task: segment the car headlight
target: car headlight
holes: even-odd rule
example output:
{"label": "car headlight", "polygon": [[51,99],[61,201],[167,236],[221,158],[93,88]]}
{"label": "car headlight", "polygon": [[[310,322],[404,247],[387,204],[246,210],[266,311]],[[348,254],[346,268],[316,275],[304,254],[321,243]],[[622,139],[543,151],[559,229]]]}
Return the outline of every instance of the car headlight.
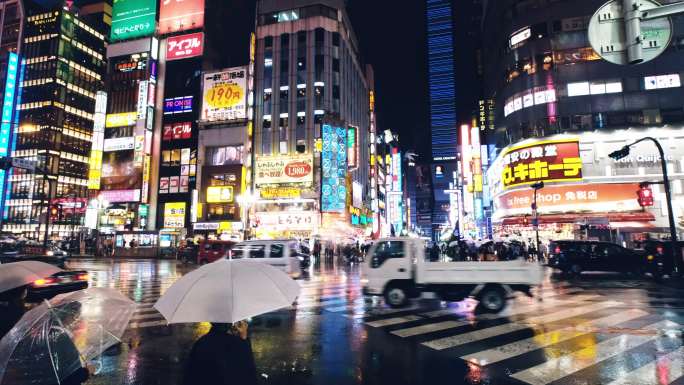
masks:
{"label": "car headlight", "polygon": [[367,285],[369,281],[368,278],[362,278],[361,277],[360,282],[362,286],[366,286]]}
{"label": "car headlight", "polygon": [[654,260],[654,256],[652,255],[648,255],[647,258],[648,261],[650,261]]}
{"label": "car headlight", "polygon": [[46,254],[48,256],[53,256],[54,254],[54,252],[52,251],[47,251]]}

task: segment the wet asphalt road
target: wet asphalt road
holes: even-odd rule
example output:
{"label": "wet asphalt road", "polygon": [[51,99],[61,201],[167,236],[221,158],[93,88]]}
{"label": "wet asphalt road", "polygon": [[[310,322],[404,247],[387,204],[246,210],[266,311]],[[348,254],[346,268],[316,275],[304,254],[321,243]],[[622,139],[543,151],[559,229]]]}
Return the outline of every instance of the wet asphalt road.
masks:
{"label": "wet asphalt road", "polygon": [[[258,369],[263,384],[392,384],[488,384],[647,385],[684,384],[684,352],[682,330],[684,323],[684,291],[621,276],[591,274],[578,280],[569,281],[550,275],[540,292],[541,300],[517,297],[501,315],[475,315],[469,302],[447,304],[425,298],[400,311],[387,308],[380,299],[363,298],[358,267],[328,263],[313,267],[300,282],[303,292],[296,306],[252,319],[250,333]],[[181,383],[185,360],[193,342],[208,330],[208,324],[167,325],[152,306],[158,297],[178,278],[193,268],[173,261],[136,260],[73,260],[69,267],[88,270],[92,286],[116,288],[139,304],[120,347],[103,357],[99,371],[87,384],[155,384],[172,385]]]}

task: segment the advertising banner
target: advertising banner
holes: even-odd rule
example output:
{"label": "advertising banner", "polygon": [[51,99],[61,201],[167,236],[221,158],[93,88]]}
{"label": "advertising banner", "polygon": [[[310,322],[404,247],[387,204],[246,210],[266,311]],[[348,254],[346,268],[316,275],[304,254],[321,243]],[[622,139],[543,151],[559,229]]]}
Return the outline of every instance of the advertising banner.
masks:
{"label": "advertising banner", "polygon": [[501,178],[504,189],[522,185],[530,184],[540,181],[548,182],[565,181],[582,181],[582,163],[579,150],[579,139],[562,140],[554,140],[542,141],[511,148],[502,154],[503,164]]}
{"label": "advertising banner", "polygon": [[206,199],[207,203],[228,203],[233,202],[234,198],[234,190],[233,186],[212,186],[207,188]]}
{"label": "advertising banner", "polygon": [[[565,213],[598,213],[636,211],[641,210],[637,200],[638,183],[594,183],[592,184],[557,185],[545,187],[537,192],[538,213],[542,214]],[[523,189],[503,193],[494,198],[494,217],[499,218],[520,215],[530,215],[534,191],[530,189]]]}
{"label": "advertising banner", "polygon": [[301,183],[309,186],[313,184],[313,156],[309,154],[307,155],[297,155],[267,156],[257,157],[255,164],[255,182],[256,186],[265,185],[292,183]]}
{"label": "advertising banner", "polygon": [[314,229],[318,221],[319,216],[317,212],[309,211],[281,211],[279,212],[256,212],[255,215],[256,223],[258,223],[259,228],[271,231],[310,230]]}
{"label": "advertising banner", "polygon": [[164,99],[164,104],[163,113],[164,115],[181,113],[192,112],[193,96],[184,96],[182,97],[168,98]]}
{"label": "advertising banner", "polygon": [[204,16],[205,0],[162,0],[160,3],[159,32],[163,34],[182,31],[190,29],[201,28],[204,24]]}
{"label": "advertising banner", "polygon": [[199,56],[203,54],[204,38],[204,32],[198,32],[185,35],[175,36],[169,37],[167,40],[167,48],[166,57],[167,61],[184,59]]}
{"label": "advertising banner", "polygon": [[105,125],[107,128],[118,127],[123,127],[135,125],[137,120],[137,112],[129,112],[125,113],[110,114],[106,115],[106,120]]}
{"label": "advertising banner", "polygon": [[126,150],[130,150],[134,149],[134,145],[135,139],[134,137],[123,137],[121,138],[112,138],[104,140],[104,150],[105,152]]}
{"label": "advertising banner", "polygon": [[142,37],[152,35],[155,30],[157,0],[114,0],[112,11],[111,38],[111,42]]}
{"label": "advertising banner", "polygon": [[192,122],[181,122],[179,123],[164,124],[163,129],[163,140],[167,141],[171,140],[180,139],[187,139],[191,138],[192,134]]}
{"label": "advertising banner", "polygon": [[185,224],[185,216],[186,202],[168,202],[164,204],[164,228],[183,228]]}
{"label": "advertising banner", "polygon": [[347,159],[346,138],[347,130],[343,127],[335,127],[329,124],[323,124],[322,129],[322,139],[321,168],[322,176],[321,185],[321,210],[324,212],[336,212],[341,213],[345,212],[347,189],[345,178],[347,171]]}
{"label": "advertising banner", "polygon": [[260,197],[264,199],[291,198],[301,198],[302,189],[297,187],[270,187],[268,188],[263,188],[259,190]]}
{"label": "advertising banner", "polygon": [[106,201],[110,203],[133,202],[136,202],[140,200],[140,189],[135,189],[133,190],[115,190],[101,191],[99,194],[103,201]]}
{"label": "advertising banner", "polygon": [[102,190],[123,190],[140,189],[142,186],[142,167],[135,167],[134,162],[134,153],[130,150],[125,151],[106,152],[103,157],[103,163],[101,177],[101,186]]}
{"label": "advertising banner", "polygon": [[222,121],[243,120],[247,118],[246,110],[247,104],[247,67],[236,67],[221,71],[208,73],[204,74],[203,83],[203,96],[201,116],[200,119],[204,121]]}

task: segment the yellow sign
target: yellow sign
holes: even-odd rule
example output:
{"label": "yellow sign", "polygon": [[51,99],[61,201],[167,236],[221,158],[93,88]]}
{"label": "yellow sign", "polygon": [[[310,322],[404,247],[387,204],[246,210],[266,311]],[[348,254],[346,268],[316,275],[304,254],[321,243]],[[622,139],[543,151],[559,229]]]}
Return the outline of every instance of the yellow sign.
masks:
{"label": "yellow sign", "polygon": [[261,198],[267,199],[286,198],[300,198],[302,189],[295,187],[274,187],[272,188],[264,188],[260,189],[260,194]]}
{"label": "yellow sign", "polygon": [[181,228],[185,227],[185,218],[186,202],[167,202],[164,206],[164,228]]}
{"label": "yellow sign", "polygon": [[210,88],[205,92],[204,99],[209,106],[213,108],[227,108],[235,106],[244,101],[245,96],[244,89],[239,84],[219,83]]}
{"label": "yellow sign", "polygon": [[234,196],[233,186],[213,186],[207,188],[207,203],[226,203],[233,202]]}
{"label": "yellow sign", "polygon": [[110,127],[118,127],[131,126],[136,124],[137,116],[137,112],[126,112],[128,113],[108,114],[106,116],[106,121],[105,126],[109,128]]}

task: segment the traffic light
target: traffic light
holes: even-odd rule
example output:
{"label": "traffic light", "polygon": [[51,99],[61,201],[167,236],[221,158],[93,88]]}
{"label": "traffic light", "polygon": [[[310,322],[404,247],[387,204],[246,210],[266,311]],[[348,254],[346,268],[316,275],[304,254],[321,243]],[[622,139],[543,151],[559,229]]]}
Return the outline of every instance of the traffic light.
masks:
{"label": "traffic light", "polygon": [[51,205],[50,208],[50,217],[53,219],[57,219],[59,215],[59,209],[58,205]]}
{"label": "traffic light", "polygon": [[641,207],[649,207],[654,205],[653,193],[649,185],[642,183],[637,193],[638,198],[638,202]]}

